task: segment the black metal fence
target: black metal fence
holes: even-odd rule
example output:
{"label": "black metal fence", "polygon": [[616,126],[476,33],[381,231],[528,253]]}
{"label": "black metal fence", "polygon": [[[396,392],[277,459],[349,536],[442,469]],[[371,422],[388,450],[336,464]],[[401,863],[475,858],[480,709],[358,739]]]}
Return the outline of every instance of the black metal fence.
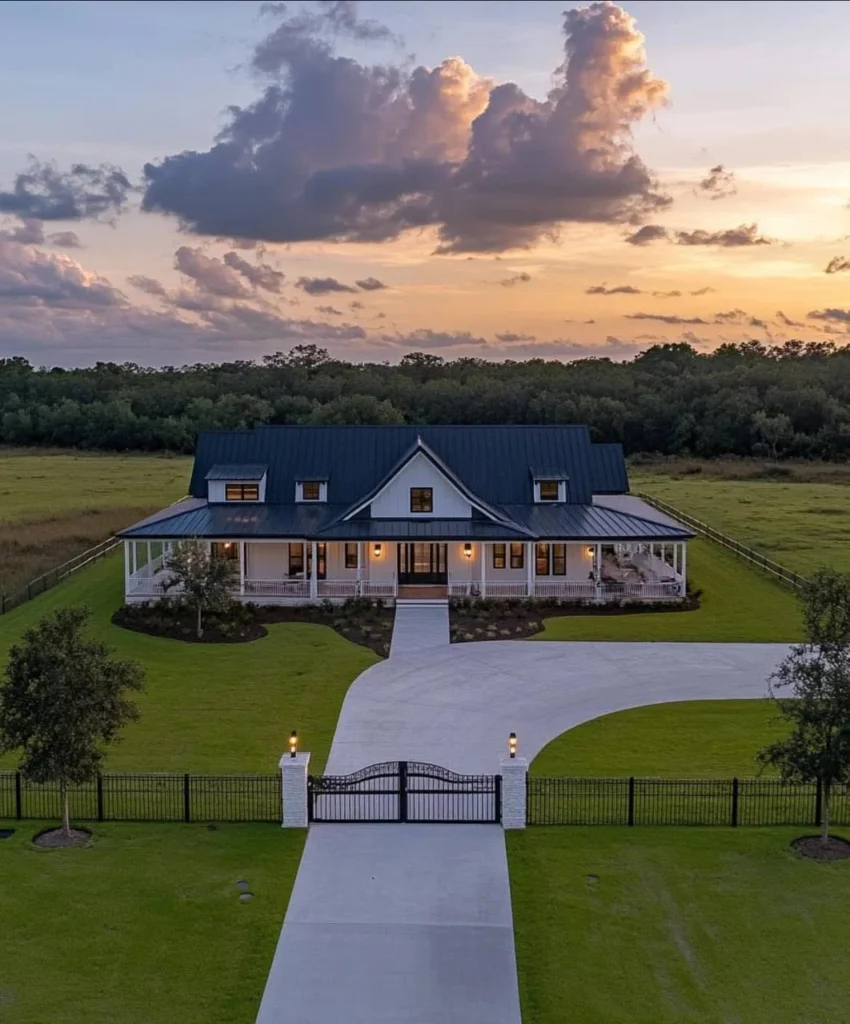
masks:
{"label": "black metal fence", "polygon": [[[684,780],[651,778],[540,778],[528,776],[527,821],[529,825],[623,825],[776,826],[781,825],[820,826],[822,811],[821,787],[814,784],[791,785],[777,779],[749,778]],[[850,825],[850,791],[843,789],[833,791],[830,803],[830,820],[837,825]]]}
{"label": "black metal fence", "polygon": [[[70,790],[71,815],[77,821],[174,821],[197,822],[280,822],[282,812],[280,775],[204,775],[149,773],[110,773],[100,775],[91,783]],[[19,772],[0,771],[0,819],[57,819],[61,817],[60,793],[57,785],[29,783]]]}

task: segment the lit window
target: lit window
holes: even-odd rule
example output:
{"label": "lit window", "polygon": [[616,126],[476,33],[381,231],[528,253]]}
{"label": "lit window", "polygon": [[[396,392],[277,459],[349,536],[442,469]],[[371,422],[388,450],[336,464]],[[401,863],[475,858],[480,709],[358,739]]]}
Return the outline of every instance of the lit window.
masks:
{"label": "lit window", "polygon": [[358,547],[357,543],[346,543],[344,551],[344,563],[346,569],[357,569],[358,565]]}
{"label": "lit window", "polygon": [[238,560],[238,546],[236,542],[212,542],[211,547],[211,554],[214,559],[221,559]]}
{"label": "lit window", "polygon": [[433,513],[433,489],[429,487],[410,488],[410,513]]}
{"label": "lit window", "polygon": [[535,572],[536,576],[548,576],[550,573],[550,545],[547,543],[537,543],[535,547]]}
{"label": "lit window", "polygon": [[566,545],[563,543],[555,543],[551,545],[552,557],[552,575],[559,576],[566,576]]}
{"label": "lit window", "polygon": [[321,493],[321,486],[319,481],[306,481],[301,483],[302,493],[302,500],[307,501],[319,501]]}
{"label": "lit window", "polygon": [[538,482],[539,492],[539,501],[558,501],[559,495],[559,482],[556,480],[542,480]]}
{"label": "lit window", "polygon": [[497,543],[493,545],[493,569],[504,569],[506,566],[506,543]]}
{"label": "lit window", "polygon": [[513,569],[524,569],[524,557],[525,545],[522,543],[512,543],[510,547],[510,567]]}
{"label": "lit window", "polygon": [[259,501],[259,484],[229,483],[225,487],[225,497],[227,501]]}

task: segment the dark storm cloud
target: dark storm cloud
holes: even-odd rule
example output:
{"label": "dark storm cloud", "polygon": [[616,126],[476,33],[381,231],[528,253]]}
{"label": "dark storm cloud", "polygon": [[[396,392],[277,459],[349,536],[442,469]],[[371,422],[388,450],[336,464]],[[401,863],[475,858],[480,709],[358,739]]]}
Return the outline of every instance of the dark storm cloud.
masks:
{"label": "dark storm cloud", "polygon": [[343,283],[332,277],[322,278],[302,277],[297,278],[296,286],[308,294],[315,296],[336,293],[355,293],[356,289]]}
{"label": "dark storm cloud", "polygon": [[586,289],[585,294],[591,295],[612,296],[610,295],[625,294],[631,295],[644,294],[641,290],[633,286],[629,285],[614,286],[609,288],[604,284],[593,286]]}
{"label": "dark storm cloud", "polygon": [[832,274],[850,270],[850,260],[843,257],[834,257],[830,261],[825,269],[825,273]]}
{"label": "dark storm cloud", "polygon": [[35,218],[48,221],[94,219],[105,218],[120,212],[133,189],[129,180],[119,168],[106,164],[95,167],[75,163],[68,172],[62,172],[53,164],[33,160],[28,170],[17,175],[11,191],[0,191],[0,212],[15,214],[23,218]]}
{"label": "dark storm cloud", "polygon": [[356,280],[356,285],[361,289],[365,291],[372,291],[383,290],[387,288],[386,284],[374,277],[369,277],[364,279]]}
{"label": "dark storm cloud", "polygon": [[704,195],[713,200],[718,200],[736,194],[737,190],[734,173],[725,169],[724,165],[720,164],[711,168],[706,176],[698,184],[696,193]]}
{"label": "dark storm cloud", "polygon": [[529,98],[514,82],[497,85],[479,76],[461,58],[451,58],[434,68],[384,65],[366,66],[335,53],[328,36],[384,37],[384,31],[358,20],[351,4],[324,4],[317,10],[289,15],[280,4],[270,8],[280,21],[254,51],[251,67],[268,81],[262,95],[248,107],[230,107],[227,124],[207,152],[186,151],[145,166],[144,209],[175,214],[185,228],[202,235],[284,242],[324,239],[372,242],[393,239],[410,229],[436,228],[441,252],[495,252],[532,245],[570,222],[626,223],[670,203],[632,146],[631,127],[665,102],[667,87],[646,68],[642,38],[629,14],[611,3],[597,3],[564,14],[565,54],[546,100]]}

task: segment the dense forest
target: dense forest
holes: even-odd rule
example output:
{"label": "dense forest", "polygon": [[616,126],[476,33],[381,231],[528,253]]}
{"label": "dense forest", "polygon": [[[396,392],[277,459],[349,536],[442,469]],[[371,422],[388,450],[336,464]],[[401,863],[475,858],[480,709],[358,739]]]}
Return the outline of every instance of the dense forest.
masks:
{"label": "dense forest", "polygon": [[598,441],[622,441],[628,453],[644,452],[712,457],[725,454],[845,460],[850,454],[850,351],[824,343],[788,342],[779,347],[749,341],[702,355],[687,344],[658,344],[626,364],[598,358],[567,363],[539,360],[494,362],[469,358],[449,360],[428,353],[410,353],[396,365],[347,363],[314,346],[302,346],[255,361],[150,369],[131,364],[101,363],[86,369],[36,368],[20,357],[0,360],[0,443],[11,445],[58,445],[92,449],[190,452],[200,429],[249,427],[257,423],[588,423]]}

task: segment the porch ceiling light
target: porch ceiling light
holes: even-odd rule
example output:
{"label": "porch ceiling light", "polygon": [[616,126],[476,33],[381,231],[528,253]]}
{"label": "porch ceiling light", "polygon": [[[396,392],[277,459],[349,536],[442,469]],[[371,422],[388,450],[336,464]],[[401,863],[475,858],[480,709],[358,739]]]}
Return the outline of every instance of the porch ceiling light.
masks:
{"label": "porch ceiling light", "polygon": [[465,557],[470,558],[472,557],[472,545],[469,541],[464,544],[464,553]]}
{"label": "porch ceiling light", "polygon": [[517,737],[515,732],[511,732],[509,735],[508,750],[509,748],[509,757],[513,759],[516,757],[517,747]]}
{"label": "porch ceiling light", "polygon": [[297,731],[293,730],[290,735],[289,740],[289,750],[291,758],[295,758],[297,754],[298,742]]}
{"label": "porch ceiling light", "polygon": [[374,554],[376,557],[380,557],[382,550],[382,543],[374,543]]}

